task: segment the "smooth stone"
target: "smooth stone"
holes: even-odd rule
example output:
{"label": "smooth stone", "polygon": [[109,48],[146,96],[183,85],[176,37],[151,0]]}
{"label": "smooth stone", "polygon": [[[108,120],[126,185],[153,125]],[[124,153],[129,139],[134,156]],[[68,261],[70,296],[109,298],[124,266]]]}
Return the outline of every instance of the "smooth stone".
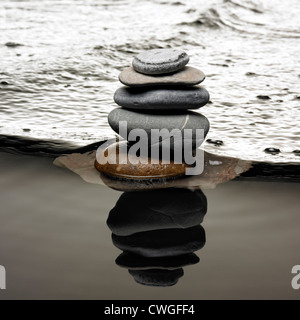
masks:
{"label": "smooth stone", "polygon": [[202,223],[207,210],[207,198],[201,190],[192,190],[176,188],[156,190],[141,192],[126,192],[121,195],[115,206],[110,212],[107,220],[107,224],[111,231],[116,235],[125,236],[140,232],[162,229],[183,228],[187,228],[195,226]]}
{"label": "smooth stone", "polygon": [[167,287],[175,285],[178,281],[184,274],[184,272],[182,268],[178,269],[172,270],[157,269],[145,270],[129,270],[130,275],[132,275],[135,281],[140,284],[148,286],[163,287]]}
{"label": "smooth stone", "polygon": [[212,144],[216,146],[220,146],[224,145],[224,142],[221,140],[207,139],[206,142]]}
{"label": "smooth stone", "polygon": [[[123,141],[115,144],[113,144],[106,148],[103,153],[97,153],[96,159],[94,163],[96,169],[100,172],[111,177],[122,179],[140,180],[161,179],[163,178],[168,179],[173,178],[184,175],[185,171],[188,166],[185,164],[176,164],[172,161],[168,164],[164,164],[160,160],[158,164],[152,164],[150,158],[147,158],[144,163],[133,164],[129,161],[127,151],[127,142]],[[107,163],[103,164],[100,164],[104,162],[100,159],[103,157],[107,157]],[[119,162],[119,158],[123,158],[127,159],[126,163]],[[146,158],[140,158],[142,163],[143,161]],[[113,164],[114,160],[117,163]]]}
{"label": "smooth stone", "polygon": [[209,103],[209,93],[205,88],[198,86],[189,87],[183,86],[183,87],[149,88],[138,88],[122,87],[116,90],[114,97],[115,103],[127,109],[142,110],[177,110],[198,109]]}
{"label": "smooth stone", "polygon": [[119,236],[112,233],[112,240],[114,245],[122,251],[131,253],[147,257],[162,257],[175,256],[192,253],[201,249],[204,247],[206,240],[205,232],[202,226],[198,225],[190,228],[182,229],[179,228],[175,229],[170,229],[156,230],[136,233],[129,236]]}
{"label": "smooth stone", "polygon": [[126,68],[119,76],[119,81],[125,85],[131,87],[157,86],[164,86],[175,85],[173,86],[182,85],[191,86],[196,85],[204,81],[205,77],[204,73],[200,70],[189,66],[187,66],[175,73],[171,74],[161,75],[157,76],[151,75],[147,75],[136,72],[132,67]]}
{"label": "smooth stone", "polygon": [[270,147],[272,148],[268,148],[264,149],[264,152],[275,155],[276,154],[280,153],[281,152],[280,149],[274,148]]}
{"label": "smooth stone", "polygon": [[[185,176],[174,179],[164,179],[166,178],[152,180],[126,179],[119,179],[100,173],[95,168],[96,151],[92,152],[80,153],[74,153],[67,155],[60,156],[54,160],[54,165],[64,168],[66,168],[80,176],[85,182],[100,185],[105,185],[113,189],[120,191],[143,191],[168,188],[210,189],[215,188],[218,184],[227,182],[235,178],[241,174],[248,171],[252,166],[252,162],[235,158],[220,156],[209,153],[205,151],[204,154],[204,170],[202,174],[195,176]],[[295,149],[295,155],[299,154]],[[196,161],[202,161],[200,159]]]}
{"label": "smooth stone", "polygon": [[[205,138],[209,130],[210,125],[208,119],[201,114],[190,111],[179,113],[158,112],[146,113],[128,110],[123,108],[116,108],[109,113],[108,118],[109,124],[114,131],[122,136],[126,141],[130,132],[134,129],[143,129],[147,133],[148,141],[147,140],[148,146],[153,146],[157,145],[162,148],[162,141],[158,142],[151,142],[151,130],[156,129],[161,130],[166,129],[170,132],[174,129],[179,129],[182,137],[171,139],[170,146],[171,150],[176,149],[176,146],[186,144],[186,146],[195,149],[201,145]],[[122,120],[127,122],[127,129],[126,133],[120,132],[119,124]],[[184,135],[183,133],[185,129],[192,129],[192,139],[184,139]],[[204,129],[204,136],[197,140],[196,129]]]}
{"label": "smooth stone", "polygon": [[261,100],[270,100],[271,98],[269,96],[265,95],[258,95],[257,98]]}
{"label": "smooth stone", "polygon": [[155,49],[151,50],[145,51],[137,55],[133,60],[132,65],[135,71],[145,74],[165,74],[174,72],[183,68],[189,61],[189,57],[184,51],[175,49]]}
{"label": "smooth stone", "polygon": [[116,264],[121,267],[134,270],[153,269],[164,269],[171,270],[197,264],[200,260],[198,256],[193,253],[170,257],[165,257],[151,258],[143,257],[139,255],[124,252],[118,256],[116,260]]}

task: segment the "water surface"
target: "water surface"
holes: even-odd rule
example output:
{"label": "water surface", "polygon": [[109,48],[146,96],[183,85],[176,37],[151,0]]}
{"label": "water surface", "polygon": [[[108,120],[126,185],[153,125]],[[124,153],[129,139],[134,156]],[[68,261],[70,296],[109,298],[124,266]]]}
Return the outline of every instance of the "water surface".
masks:
{"label": "water surface", "polygon": [[[114,92],[120,85],[117,79],[121,70],[130,65],[134,55],[146,49],[176,47],[187,51],[191,57],[190,64],[203,70],[207,77],[203,84],[211,94],[211,103],[200,110],[211,122],[211,129],[207,139],[221,139],[225,144],[219,147],[205,142],[204,147],[210,152],[246,159],[279,162],[299,162],[299,157],[292,151],[300,149],[299,134],[299,86],[300,68],[299,53],[300,29],[298,13],[300,8],[299,0],[278,1],[255,0],[173,1],[120,0],[116,1],[97,0],[30,1],[1,1],[0,16],[0,52],[2,59],[0,70],[0,134],[36,138],[47,141],[60,140],[81,145],[92,143],[114,135],[107,122],[107,115],[115,106],[112,98]],[[282,152],[275,155],[266,154],[264,150],[269,147],[278,148]]]}
{"label": "water surface", "polygon": [[[0,299],[179,299],[299,299],[299,292],[291,288],[292,276],[291,271],[293,266],[299,264],[299,234],[300,230],[299,199],[300,184],[292,183],[250,182],[234,181],[219,185],[213,190],[197,191],[199,198],[197,208],[199,214],[179,223],[187,225],[195,223],[200,224],[205,231],[206,242],[204,248],[195,252],[200,259],[199,263],[184,267],[184,274],[174,286],[165,288],[140,285],[134,281],[128,270],[117,265],[115,261],[122,252],[112,243],[112,233],[106,223],[109,213],[121,197],[127,197],[121,192],[99,185],[86,184],[80,177],[64,169],[53,166],[50,159],[0,153],[0,164],[3,169],[0,182],[1,191],[0,232],[0,264],[6,267],[7,275],[7,291],[0,290]],[[165,213],[169,202],[153,196],[152,207]],[[189,206],[180,205],[185,215],[195,204],[190,201]],[[121,208],[131,209],[126,199]],[[139,213],[146,215],[141,209],[139,212],[130,212],[132,218]],[[165,226],[171,222],[166,219],[163,224],[160,220],[160,226]],[[131,231],[137,228],[138,220],[135,226],[131,224]],[[153,220],[146,228],[155,226]],[[136,203],[131,206],[136,209],[140,204]],[[204,235],[201,230],[200,238]]]}

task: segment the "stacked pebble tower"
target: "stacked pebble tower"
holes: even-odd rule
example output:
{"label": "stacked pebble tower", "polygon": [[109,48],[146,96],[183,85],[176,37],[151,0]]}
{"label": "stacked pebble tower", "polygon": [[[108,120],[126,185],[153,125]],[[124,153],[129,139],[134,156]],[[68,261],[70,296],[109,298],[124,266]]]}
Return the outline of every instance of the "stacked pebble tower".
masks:
{"label": "stacked pebble tower", "polygon": [[[192,135],[190,139],[182,139],[182,145],[189,144],[192,150],[198,148],[203,141],[209,130],[209,120],[199,113],[193,112],[189,109],[199,109],[209,102],[209,93],[204,87],[196,86],[206,78],[203,72],[195,68],[186,65],[189,61],[189,57],[184,51],[173,49],[155,49],[140,53],[133,59],[132,66],[126,69],[120,74],[119,79],[125,86],[121,87],[115,92],[114,100],[120,107],[111,111],[108,117],[109,124],[114,131],[125,139],[133,129],[144,129],[148,136],[148,148],[151,149],[151,129],[169,129],[167,130],[179,129],[183,136],[184,129],[192,129]],[[135,166],[131,165],[110,164],[102,165],[96,159],[95,164],[97,170],[111,176],[122,178],[127,177],[134,179],[163,177],[167,178],[184,174],[186,166],[172,163],[168,165],[155,165],[151,164],[145,165],[140,164]],[[126,135],[120,131],[120,121],[127,121]],[[196,136],[196,129],[203,129],[205,135],[199,140]],[[173,151],[177,142],[173,140],[170,146]],[[162,148],[161,141],[159,147]]]}

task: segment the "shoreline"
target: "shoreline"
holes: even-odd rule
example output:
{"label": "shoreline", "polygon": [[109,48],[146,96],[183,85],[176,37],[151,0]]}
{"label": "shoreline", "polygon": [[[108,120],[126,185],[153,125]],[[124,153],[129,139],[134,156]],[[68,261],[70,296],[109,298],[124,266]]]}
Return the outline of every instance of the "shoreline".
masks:
{"label": "shoreline", "polygon": [[[108,140],[101,141],[84,146],[80,146],[61,140],[55,140],[47,141],[36,139],[20,137],[21,136],[6,136],[0,135],[0,152],[21,155],[26,155],[40,157],[45,157],[54,159],[57,157],[64,155],[69,155],[73,153],[77,153],[81,154],[96,151],[98,147]],[[259,181],[277,181],[300,182],[300,159],[298,163],[276,163],[252,161],[250,169],[234,179],[238,180]]]}

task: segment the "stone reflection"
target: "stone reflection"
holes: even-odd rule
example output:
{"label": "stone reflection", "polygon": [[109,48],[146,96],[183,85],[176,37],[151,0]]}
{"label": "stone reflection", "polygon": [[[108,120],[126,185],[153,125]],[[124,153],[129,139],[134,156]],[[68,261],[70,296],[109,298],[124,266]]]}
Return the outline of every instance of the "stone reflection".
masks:
{"label": "stone reflection", "polygon": [[116,205],[110,212],[107,222],[108,226],[112,232],[112,243],[123,252],[117,257],[116,262],[120,267],[127,268],[137,283],[150,286],[174,286],[184,274],[183,267],[199,263],[199,257],[194,253],[203,248],[206,242],[205,231],[201,225],[207,210],[207,200],[202,190],[195,190],[170,188],[166,189],[137,192],[126,192],[122,194]]}

